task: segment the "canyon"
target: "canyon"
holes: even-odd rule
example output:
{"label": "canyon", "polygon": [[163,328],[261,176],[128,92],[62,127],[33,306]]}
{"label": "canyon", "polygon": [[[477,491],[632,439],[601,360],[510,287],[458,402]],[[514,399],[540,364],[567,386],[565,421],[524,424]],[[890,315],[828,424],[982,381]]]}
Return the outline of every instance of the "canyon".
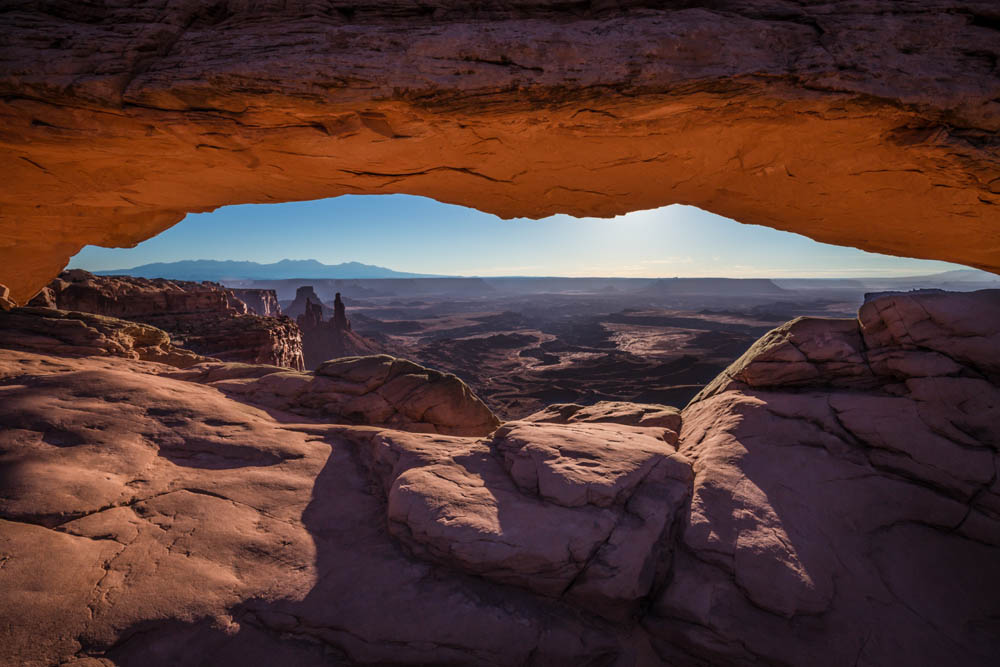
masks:
{"label": "canyon", "polygon": [[[281,317],[275,293],[265,290],[231,290],[216,284],[114,276],[97,276],[81,270],[65,271],[31,301],[29,305],[104,315],[144,323],[163,330],[170,334],[174,342],[199,354],[225,360],[256,364],[268,364],[303,369],[301,331],[288,317]],[[253,311],[241,298],[246,298],[254,304]]]}
{"label": "canyon", "polygon": [[[419,194],[508,217],[609,216],[676,203],[869,251],[952,261],[1000,274],[1000,13],[992,0],[730,0],[586,2],[241,2],[28,3],[0,0],[0,383],[0,663],[29,665],[328,664],[655,665],[993,665],[1000,645],[1000,290],[888,292],[807,307],[765,280],[723,307],[697,308],[678,281],[648,286],[647,303],[614,310],[615,295],[536,295],[536,315],[473,309],[486,281],[427,280],[469,291],[453,314],[412,294],[395,305],[372,285],[340,290],[352,323],[306,298],[301,317],[406,352],[326,359],[305,371],[295,322],[274,317],[283,294],[165,281],[59,273],[84,245],[131,246],[198,212],[229,204],[307,200],[346,194]],[[213,312],[228,324],[202,330]]]}

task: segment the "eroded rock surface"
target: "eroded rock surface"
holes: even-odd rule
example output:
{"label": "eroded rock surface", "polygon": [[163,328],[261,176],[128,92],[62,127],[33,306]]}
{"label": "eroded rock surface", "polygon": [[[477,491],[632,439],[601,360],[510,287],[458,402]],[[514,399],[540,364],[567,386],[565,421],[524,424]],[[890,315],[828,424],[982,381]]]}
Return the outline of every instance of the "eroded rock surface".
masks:
{"label": "eroded rock surface", "polygon": [[[1000,358],[1000,290],[964,294],[914,293],[887,295],[866,302],[856,320],[798,319],[764,337],[685,409],[679,452],[692,459],[695,475],[690,515],[673,572],[675,585],[667,589],[644,622],[655,635],[691,643],[689,650],[709,662],[757,661],[796,664],[933,664],[948,660],[986,665],[997,650],[1000,570],[997,559],[1000,542],[1000,400],[996,360]],[[768,636],[794,628],[778,645]]]}
{"label": "eroded rock surface", "polygon": [[600,401],[592,405],[586,406],[571,403],[553,404],[538,412],[527,417],[523,421],[561,423],[596,422],[615,423],[630,426],[653,427],[661,427],[670,431],[675,435],[681,429],[681,410],[671,406],[611,401]]}
{"label": "eroded rock surface", "polygon": [[857,320],[799,320],[768,335],[680,415],[660,405],[556,406],[529,419],[466,437],[331,423],[328,414],[300,415],[262,400],[264,388],[286,398],[279,387],[315,383],[316,391],[364,396],[396,383],[436,385],[427,370],[386,356],[336,361],[314,375],[252,365],[208,363],[185,370],[137,359],[0,350],[0,662],[48,664],[88,659],[143,665],[210,664],[787,665],[992,665],[1000,648],[1000,432],[1000,387],[997,382],[999,293],[918,293],[880,296],[866,303]]}
{"label": "eroded rock surface", "polygon": [[[310,285],[298,288],[296,299],[292,304],[292,308],[301,307],[304,312],[295,319],[302,332],[304,367],[311,370],[330,360],[344,357],[365,356],[375,355],[384,352],[383,348],[375,342],[353,331],[350,320],[346,317],[346,309],[339,292],[336,295],[332,312],[321,302]],[[324,312],[329,312],[330,316],[328,320],[324,321]]]}
{"label": "eroded rock surface", "polygon": [[87,313],[61,311],[47,308],[18,308],[0,313],[0,346],[9,349],[23,349],[59,357],[92,356],[112,356],[153,361],[184,368],[209,361],[207,358],[172,344],[169,335],[157,328],[125,320]]}
{"label": "eroded rock surface", "polygon": [[[31,305],[101,314],[150,324],[171,334],[177,344],[204,355],[235,362],[277,365],[302,370],[303,366],[301,331],[289,318],[257,315],[232,290],[217,284],[120,276],[97,276],[81,270],[65,271],[33,299]],[[272,291],[269,297],[253,295],[262,301],[257,307],[278,307]],[[244,290],[252,293],[266,290]]]}
{"label": "eroded rock surface", "polygon": [[737,220],[794,231],[821,241],[908,256],[945,259],[998,272],[1000,170],[995,135],[1000,123],[996,3],[991,0],[872,0],[813,3],[793,0],[577,3],[536,0],[512,3],[386,2],[173,3],[146,0],[121,5],[9,2],[0,15],[0,148],[3,152],[1,280],[22,304],[49,281],[83,245],[130,246],[180,221],[187,212],[209,210],[225,204],[315,199],[343,194],[406,192],[471,206],[506,217],[551,215],[607,216],[674,203],[693,204]]}
{"label": "eroded rock surface", "polygon": [[338,423],[349,423],[386,426],[414,431],[452,435],[481,436],[492,432],[500,423],[482,401],[456,376],[425,368],[415,363],[385,355],[363,356],[326,361],[314,372],[294,372],[282,368],[236,364],[206,364],[172,376],[193,381],[207,383],[252,403],[319,419],[334,420]]}
{"label": "eroded rock surface", "polygon": [[230,288],[235,296],[247,305],[248,309],[254,314],[269,317],[280,317],[282,314],[275,290],[267,289]]}

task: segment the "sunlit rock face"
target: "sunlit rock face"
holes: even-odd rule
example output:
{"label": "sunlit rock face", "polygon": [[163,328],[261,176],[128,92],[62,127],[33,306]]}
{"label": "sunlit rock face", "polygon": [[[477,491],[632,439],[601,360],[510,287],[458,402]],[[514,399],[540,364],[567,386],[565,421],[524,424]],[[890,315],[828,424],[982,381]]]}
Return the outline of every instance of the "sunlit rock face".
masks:
{"label": "sunlit rock face", "polygon": [[[82,270],[71,270],[62,273],[31,300],[32,305],[111,316],[149,324],[170,333],[174,343],[198,353],[228,361],[282,366],[299,370],[303,369],[302,334],[296,324],[287,317],[264,316],[257,314],[231,290],[218,284],[118,276],[98,276]],[[269,290],[243,290],[250,293],[256,307],[263,309],[278,308],[274,292]]]}
{"label": "sunlit rock face", "polygon": [[[333,362],[314,375],[261,366],[203,363],[184,370],[120,353],[113,358],[75,349],[17,347],[0,337],[0,664],[56,664],[102,660],[117,664],[799,665],[993,665],[1000,648],[1000,438],[999,291],[964,294],[920,293],[881,296],[865,304],[856,320],[799,319],[767,335],[684,410],[636,404],[559,405],[496,429],[495,421],[466,436],[426,432],[426,424],[398,422],[394,428],[332,424],[345,410],[334,394],[424,397],[428,419],[442,425],[458,415],[475,422],[475,400],[412,363],[381,356]],[[49,318],[61,311],[27,309],[0,317]]]}
{"label": "sunlit rock face", "polygon": [[1000,123],[1000,79],[996,75],[999,15],[993,0],[934,0],[904,5],[894,0],[816,3],[728,0],[674,3],[468,3],[444,0],[426,2],[328,3],[162,3],[149,0],[114,6],[68,3],[14,3],[0,15],[0,138],[4,183],[0,199],[0,280],[21,304],[51,279],[84,244],[127,246],[158,233],[191,212],[237,203],[301,200],[345,194],[401,192],[424,195],[506,216],[611,215],[675,203],[693,204],[734,219],[798,232],[818,240],[900,255],[950,260],[1000,271],[1000,172],[995,135]]}
{"label": "sunlit rock face", "polygon": [[245,303],[250,311],[257,315],[269,317],[278,317],[282,315],[281,309],[277,299],[275,290],[261,289],[233,288],[229,290],[238,298]]}

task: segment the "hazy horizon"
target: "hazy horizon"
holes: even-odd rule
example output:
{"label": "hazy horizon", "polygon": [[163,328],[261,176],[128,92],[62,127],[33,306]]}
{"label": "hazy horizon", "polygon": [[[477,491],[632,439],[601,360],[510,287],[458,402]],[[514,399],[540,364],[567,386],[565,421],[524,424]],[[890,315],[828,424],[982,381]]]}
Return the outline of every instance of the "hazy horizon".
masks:
{"label": "hazy horizon", "polygon": [[849,278],[923,275],[970,267],[938,261],[895,257],[819,243],[803,236],[766,227],[744,224],[689,206],[677,205],[631,213],[611,219],[581,218],[559,215],[539,220],[506,220],[472,209],[409,195],[347,195],[335,198],[291,203],[226,206],[210,213],[191,214],[175,226],[133,248],[111,249],[89,246],[73,257],[68,267],[96,271],[121,270],[152,263],[201,260],[246,261],[268,264],[286,259],[315,260],[325,264],[357,262],[409,273],[478,277],[588,277],[643,278],[699,277],[765,278]]}

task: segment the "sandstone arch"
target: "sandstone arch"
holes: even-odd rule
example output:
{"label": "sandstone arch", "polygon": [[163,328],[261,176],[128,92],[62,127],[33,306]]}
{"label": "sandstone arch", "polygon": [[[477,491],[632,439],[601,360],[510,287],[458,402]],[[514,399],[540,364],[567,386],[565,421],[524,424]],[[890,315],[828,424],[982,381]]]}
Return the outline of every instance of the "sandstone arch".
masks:
{"label": "sandstone arch", "polygon": [[0,280],[22,302],[41,287],[85,244],[130,245],[156,234],[190,213],[226,204],[311,199],[347,193],[412,192],[506,216],[610,215],[673,203],[689,203],[743,221],[799,232],[818,240],[894,254],[949,260],[1000,272],[1000,78],[997,74],[999,11],[991,0],[825,2],[714,0],[663,3],[542,1],[467,3],[456,0],[268,3],[137,2],[101,7],[68,2],[24,3],[0,1],[0,152]]}

